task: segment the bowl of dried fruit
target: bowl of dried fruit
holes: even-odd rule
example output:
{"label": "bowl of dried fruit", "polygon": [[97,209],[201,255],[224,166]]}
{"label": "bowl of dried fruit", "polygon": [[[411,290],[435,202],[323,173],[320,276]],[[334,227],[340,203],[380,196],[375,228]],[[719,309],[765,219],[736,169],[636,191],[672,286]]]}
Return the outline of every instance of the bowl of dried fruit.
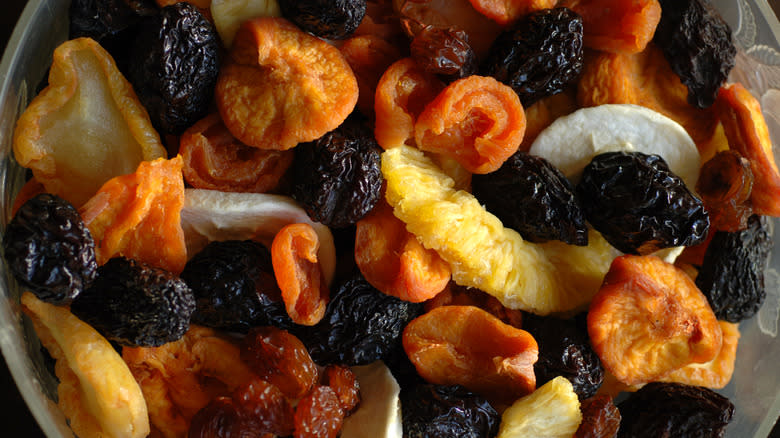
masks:
{"label": "bowl of dried fruit", "polygon": [[767,437],[780,412],[779,255],[773,228],[780,216],[780,173],[775,161],[780,141],[780,23],[763,0],[555,0],[500,2],[481,0],[271,1],[263,0],[29,0],[0,64],[2,216],[0,346],[24,399],[47,437],[208,437],[251,436],[340,437],[690,436]]}

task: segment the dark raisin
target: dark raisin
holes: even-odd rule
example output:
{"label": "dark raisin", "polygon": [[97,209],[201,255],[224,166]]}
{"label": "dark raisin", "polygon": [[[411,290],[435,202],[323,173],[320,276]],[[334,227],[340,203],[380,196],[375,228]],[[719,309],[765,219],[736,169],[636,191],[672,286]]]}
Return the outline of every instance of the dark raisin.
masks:
{"label": "dark raisin", "polygon": [[164,8],[156,15],[145,19],[139,26],[131,52],[128,79],[132,84],[141,102],[147,110],[155,127],[163,133],[176,135],[181,133],[207,114],[212,100],[218,72],[220,43],[215,27],[192,4],[181,2]]}
{"label": "dark raisin", "polygon": [[528,14],[498,36],[491,47],[485,60],[482,65],[482,74],[492,76],[513,88],[520,98],[525,108],[544,97],[558,93],[577,80],[583,68],[583,19],[576,13],[566,8],[542,9]]}
{"label": "dark raisin", "polygon": [[663,248],[678,246],[691,246],[703,242],[709,230],[709,217],[701,200],[690,191],[679,177],[670,171],[665,161],[659,155],[649,155],[638,152],[611,152],[596,156],[585,168],[581,180],[576,189],[587,219],[595,229],[602,233],[605,239],[621,252],[633,254],[648,254]]}
{"label": "dark raisin", "polygon": [[524,239],[534,242],[542,242],[548,240],[560,240],[570,244],[583,246],[588,244],[587,225],[581,208],[574,195],[574,187],[562,173],[545,159],[520,151],[510,157],[497,171],[483,175],[472,175],[472,193],[485,206],[487,210],[497,216],[505,225],[518,231]]}
{"label": "dark raisin", "polygon": [[230,438],[240,436],[243,429],[242,424],[242,419],[238,408],[230,397],[219,396],[212,400],[204,407],[199,410],[193,417],[190,423],[188,434],[188,438]]}
{"label": "dark raisin", "polygon": [[428,25],[415,35],[410,46],[411,55],[415,61],[419,65],[426,71],[440,76],[448,82],[475,74],[478,66],[476,54],[468,42],[468,36],[465,31],[452,28],[447,29]]}
{"label": "dark raisin", "polygon": [[688,89],[688,102],[699,108],[706,108],[714,103],[719,89],[727,78],[736,61],[736,49],[732,41],[732,33],[730,27],[708,0],[661,0],[662,14],[654,36],[654,41],[661,49],[675,72]]}
{"label": "dark raisin", "polygon": [[614,404],[612,398],[607,395],[598,395],[582,401],[580,407],[582,414],[582,420],[573,438],[616,438],[621,419],[620,412]]}
{"label": "dark raisin", "polygon": [[276,436],[284,436],[292,434],[294,427],[294,412],[293,408],[281,390],[272,384],[260,379],[255,379],[241,385],[232,394],[233,402],[237,407],[242,421],[237,422],[237,428],[241,429],[242,434],[232,436],[239,437],[252,436],[246,434],[256,433],[259,438],[266,432],[272,433]]}
{"label": "dark raisin", "polygon": [[731,421],[734,411],[734,405],[726,398],[706,388],[674,383],[651,382],[644,386],[617,405],[622,418],[618,436],[627,438],[660,437],[711,438],[722,437],[726,426]]}
{"label": "dark raisin", "polygon": [[401,392],[402,420],[405,438],[449,437],[470,438],[491,438],[497,435],[500,418],[496,410],[482,397],[460,386],[445,386],[425,384]]}
{"label": "dark raisin", "polygon": [[41,300],[57,304],[66,303],[78,295],[91,284],[96,275],[97,265],[95,257],[95,245],[92,237],[77,210],[65,200],[57,196],[49,194],[39,194],[22,205],[8,225],[3,240],[4,255],[10,270],[22,286],[29,289]]}
{"label": "dark raisin", "polygon": [[300,400],[295,411],[295,437],[308,438],[336,438],[343,424],[344,414],[337,395],[329,386],[317,386]]}
{"label": "dark raisin", "polygon": [[702,165],[696,189],[705,204],[710,215],[711,227],[717,230],[728,231],[735,231],[743,229],[747,226],[747,221],[753,211],[750,201],[754,179],[750,161],[733,150],[720,151],[712,158]]}
{"label": "dark raisin", "polygon": [[325,39],[345,39],[352,35],[360,24],[366,14],[367,4],[366,0],[279,0],[278,3],[283,16],[297,25],[303,30]]}
{"label": "dark raisin", "polygon": [[754,215],[749,218],[747,229],[734,232],[719,231],[715,233],[706,250],[700,271],[696,278],[696,284],[707,298],[716,316],[720,319],[735,323],[751,317],[759,310],[766,297],[764,278],[764,271],[773,245],[773,241],[768,231],[768,224],[765,217]]}
{"label": "dark raisin", "polygon": [[354,224],[372,209],[379,199],[382,180],[380,165],[380,156],[381,150],[374,138],[372,130],[359,117],[352,115],[342,125],[313,142],[302,143],[295,148],[295,160],[293,166],[293,197],[304,206],[310,217],[314,220],[333,227],[340,228]]}
{"label": "dark raisin", "polygon": [[358,273],[340,285],[336,293],[332,295],[324,317],[316,326],[304,327],[299,336],[307,347],[313,359],[320,365],[334,364],[363,365],[388,357],[400,347],[402,333],[405,326],[424,311],[421,304],[410,303],[382,293],[372,286]]}
{"label": "dark raisin", "polygon": [[189,328],[191,315],[195,309],[195,301],[191,290],[181,279],[167,271],[149,266],[131,259],[117,256],[98,268],[97,275],[92,285],[76,298],[71,305],[72,313],[94,327],[99,332],[108,339],[127,346],[157,346],[180,339]]}

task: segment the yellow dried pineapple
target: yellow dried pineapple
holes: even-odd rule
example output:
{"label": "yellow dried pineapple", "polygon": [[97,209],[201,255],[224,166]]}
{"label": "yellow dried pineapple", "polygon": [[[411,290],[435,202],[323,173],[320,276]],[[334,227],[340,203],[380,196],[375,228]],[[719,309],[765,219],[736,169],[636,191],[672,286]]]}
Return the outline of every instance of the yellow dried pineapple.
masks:
{"label": "yellow dried pineapple", "polygon": [[555,437],[568,438],[573,436],[582,420],[582,415],[580,409],[580,403],[571,383],[565,377],[559,376],[536,389],[533,393],[518,400],[504,411],[499,429],[498,438],[551,438]]}

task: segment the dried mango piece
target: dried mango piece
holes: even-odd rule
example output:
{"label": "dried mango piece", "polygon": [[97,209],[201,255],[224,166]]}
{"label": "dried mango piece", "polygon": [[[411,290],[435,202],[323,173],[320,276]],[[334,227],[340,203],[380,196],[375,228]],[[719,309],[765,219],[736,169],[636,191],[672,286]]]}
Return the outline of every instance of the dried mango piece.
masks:
{"label": "dried mango piece", "polygon": [[103,264],[111,258],[120,255],[178,274],[182,271],[187,260],[185,242],[180,218],[184,200],[184,185],[181,172],[182,158],[178,156],[170,160],[162,159],[141,163],[135,173],[114,178],[107,183],[79,210],[95,241],[98,264]]}
{"label": "dried mango piece", "polygon": [[541,386],[533,393],[514,402],[509,408],[504,411],[499,428],[498,438],[533,437],[558,438],[568,438],[574,435],[582,419],[579,400],[571,384],[566,378],[559,376]]}
{"label": "dried mango piece", "polygon": [[661,6],[658,0],[563,0],[558,6],[569,8],[583,17],[583,44],[587,47],[598,50],[608,52],[631,54],[643,51],[652,39],[661,17]]}
{"label": "dried mango piece", "polygon": [[482,14],[501,25],[506,25],[531,12],[539,10],[552,8],[556,6],[557,0],[469,0],[473,7]]}
{"label": "dried mango piece", "polygon": [[48,86],[33,100],[17,122],[13,142],[14,155],[19,164],[32,169],[35,177],[49,192],[57,195],[77,206],[83,205],[109,178],[134,172],[140,161],[165,157],[166,153],[144,107],[140,103],[129,82],[122,76],[110,55],[93,40],[86,37],[64,42],[54,51]]}
{"label": "dried mango piece", "polygon": [[340,50],[355,74],[357,80],[359,92],[357,107],[365,116],[374,116],[374,105],[375,91],[382,75],[391,64],[402,57],[400,50],[395,46],[375,35],[368,35],[359,35],[349,38],[340,46]]}
{"label": "dried mango piece", "polygon": [[216,104],[225,124],[233,135],[247,145],[264,149],[288,150],[301,142],[312,141],[339,126],[353,110],[358,98],[358,85],[355,76],[344,57],[337,48],[299,28],[283,18],[263,17],[245,21],[236,33],[229,59],[221,69],[215,91]]}
{"label": "dried mango piece", "polygon": [[588,303],[598,290],[612,260],[618,253],[596,232],[589,233],[589,245],[583,247],[557,242],[538,244],[525,242],[517,232],[504,227],[498,218],[487,212],[471,194],[453,189],[454,182],[439,169],[419,150],[405,145],[385,151],[382,156],[382,172],[387,182],[386,200],[393,207],[395,216],[405,222],[408,230],[418,238],[424,247],[434,249],[451,267],[453,280],[459,284],[480,289],[494,296],[510,309],[520,309],[543,315],[555,312],[564,312],[580,308]]}
{"label": "dried mango piece", "polygon": [[21,296],[22,309],[31,319],[42,344],[56,361],[55,372],[60,381],[58,388],[58,405],[68,419],[71,429],[80,437],[142,438],[147,436],[150,431],[147,407],[141,389],[123,360],[107,340],[90,326],[71,314],[67,308],[43,302],[28,291]]}
{"label": "dried mango piece", "polygon": [[658,380],[665,382],[674,382],[716,389],[723,389],[729,382],[733,374],[737,348],[740,335],[737,323],[730,323],[726,321],[718,321],[723,333],[722,349],[713,360],[702,364],[696,363],[687,365],[670,373]]}

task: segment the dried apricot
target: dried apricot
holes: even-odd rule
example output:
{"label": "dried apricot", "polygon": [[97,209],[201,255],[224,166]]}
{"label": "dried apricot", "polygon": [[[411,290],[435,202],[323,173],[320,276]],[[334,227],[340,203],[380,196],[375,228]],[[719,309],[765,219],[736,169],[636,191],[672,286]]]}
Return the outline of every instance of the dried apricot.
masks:
{"label": "dried apricot", "polygon": [[368,34],[355,36],[346,40],[339,48],[354,73],[356,77],[359,90],[357,105],[358,110],[366,116],[374,116],[374,105],[375,91],[382,75],[390,65],[402,56],[400,50],[392,44],[375,35]]}
{"label": "dried apricot", "polygon": [[591,303],[587,319],[588,330],[593,348],[601,359],[604,367],[622,382],[632,385],[646,383],[662,377],[675,370],[692,363],[704,363],[714,359],[722,347],[722,331],[706,298],[684,272],[654,256],[640,256],[624,255],[615,259],[604,279],[603,285]]}
{"label": "dried apricot", "polygon": [[33,198],[37,195],[46,192],[45,187],[33,177],[24,184],[20,190],[15,196],[11,211],[11,217],[15,216],[20,207],[29,200]]}
{"label": "dried apricot", "polygon": [[527,152],[539,134],[557,119],[570,114],[579,108],[578,107],[574,93],[570,89],[559,93],[545,97],[525,109],[526,121],[526,130],[521,144],[519,150]]}
{"label": "dried apricot", "polygon": [[166,153],[146,111],[139,101],[131,85],[121,74],[111,56],[92,39],[79,38],[64,43],[55,50],[48,80],[49,84],[29,105],[17,122],[13,142],[14,155],[19,164],[32,169],[35,177],[50,193],[58,195],[78,207],[88,200],[105,182],[114,177],[134,172],[141,161],[165,157]]}
{"label": "dried apricot", "polygon": [[602,51],[628,54],[642,52],[652,39],[661,17],[661,6],[658,0],[564,0],[558,6],[567,7],[582,16],[583,20],[584,35],[583,42],[586,47]]}
{"label": "dried apricot", "polygon": [[179,151],[183,160],[182,172],[187,183],[196,188],[236,192],[251,192],[262,193],[274,191],[280,184],[285,173],[292,163],[294,155],[292,151],[265,150],[246,146],[235,138],[225,126],[218,113],[214,113],[199,121],[182,134],[179,143]]}
{"label": "dried apricot", "polygon": [[430,383],[442,385],[461,385],[492,400],[510,402],[535,390],[536,384],[533,366],[538,357],[538,344],[528,332],[505,324],[484,310],[471,306],[442,306],[434,309],[410,322],[403,331],[403,348],[420,375]]}
{"label": "dried apricot", "polygon": [[522,329],[523,312],[519,310],[515,310],[506,308],[494,297],[478,289],[458,285],[451,281],[444,290],[425,303],[425,310],[429,311],[437,307],[449,305],[470,306],[474,306],[482,309],[488,312],[506,324]]}
{"label": "dried apricot", "polygon": [[427,105],[415,123],[415,140],[418,147],[423,150],[450,155],[470,172],[484,174],[497,170],[509,156],[516,152],[523,139],[526,123],[524,110],[519,98],[512,88],[499,82],[493,78],[473,75],[453,82],[441,91],[434,100]]}
{"label": "dried apricot", "polygon": [[507,25],[528,13],[538,10],[552,8],[556,6],[557,0],[469,0],[473,7],[482,14],[501,25]]}
{"label": "dried apricot", "polygon": [[303,31],[283,18],[262,17],[245,21],[236,33],[230,53],[230,58],[221,69],[215,92],[216,103],[225,124],[234,136],[247,145],[264,149],[288,150],[301,142],[314,140],[339,126],[353,110],[358,98],[358,85],[354,74],[340,51],[326,42]]}
{"label": "dried apricot", "polygon": [[729,382],[733,374],[737,348],[740,335],[738,324],[725,321],[719,321],[723,336],[722,346],[717,356],[709,362],[689,364],[670,373],[659,379],[659,381],[681,383],[715,389],[723,389]]}

